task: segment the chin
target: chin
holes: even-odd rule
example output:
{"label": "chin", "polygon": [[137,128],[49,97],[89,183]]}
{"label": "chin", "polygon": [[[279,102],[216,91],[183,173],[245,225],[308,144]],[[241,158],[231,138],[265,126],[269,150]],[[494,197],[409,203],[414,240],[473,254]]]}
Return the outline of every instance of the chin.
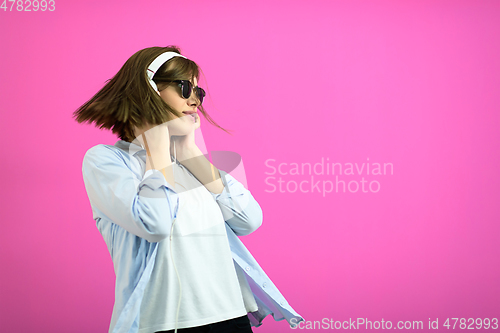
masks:
{"label": "chin", "polygon": [[192,131],[195,124],[189,119],[177,119],[173,121],[172,122],[168,128],[171,136],[182,136],[187,135]]}
{"label": "chin", "polygon": [[192,132],[194,125],[195,124],[187,124],[184,126],[177,126],[174,128],[169,130],[170,135],[175,136],[183,136],[187,135]]}

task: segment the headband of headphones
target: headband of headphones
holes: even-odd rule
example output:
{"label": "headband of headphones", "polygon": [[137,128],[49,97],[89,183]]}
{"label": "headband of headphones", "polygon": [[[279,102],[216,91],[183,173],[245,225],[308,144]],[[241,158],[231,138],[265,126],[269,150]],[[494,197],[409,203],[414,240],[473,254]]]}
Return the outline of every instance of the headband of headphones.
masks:
{"label": "headband of headphones", "polygon": [[155,83],[152,79],[155,74],[158,70],[164,63],[172,58],[177,56],[182,57],[187,59],[186,57],[176,52],[172,52],[170,51],[161,54],[155,59],[153,61],[149,66],[147,70],[147,72],[148,80],[153,89],[159,94],[159,91],[156,84]]}

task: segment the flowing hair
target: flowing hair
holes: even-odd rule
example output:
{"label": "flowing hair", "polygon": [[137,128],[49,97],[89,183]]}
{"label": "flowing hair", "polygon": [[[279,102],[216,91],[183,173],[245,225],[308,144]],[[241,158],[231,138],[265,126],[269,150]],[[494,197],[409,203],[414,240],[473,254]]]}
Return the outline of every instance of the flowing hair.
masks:
{"label": "flowing hair", "polygon": [[[95,123],[95,126],[101,129],[110,129],[122,140],[131,142],[135,139],[134,126],[141,128],[146,123],[153,125],[159,125],[185,115],[170,107],[149,84],[146,72],[148,67],[156,57],[165,52],[175,52],[181,54],[179,47],[171,45],[166,47],[153,47],[142,49],[131,56],[113,78],[106,81],[106,85],[88,101],[73,112],[73,116],[77,122]],[[195,76],[199,81],[200,68],[194,61],[181,57],[174,57],[163,64],[154,75],[153,80],[157,85],[159,91],[165,89],[172,80],[192,80]],[[218,125],[200,104],[197,108],[211,124],[230,134],[227,130]]]}

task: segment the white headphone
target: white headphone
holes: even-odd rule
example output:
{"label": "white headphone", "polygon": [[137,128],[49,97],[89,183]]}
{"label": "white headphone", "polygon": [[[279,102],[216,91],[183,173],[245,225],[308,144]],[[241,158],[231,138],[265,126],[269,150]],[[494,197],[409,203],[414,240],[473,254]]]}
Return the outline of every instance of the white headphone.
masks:
{"label": "white headphone", "polygon": [[161,66],[167,61],[176,56],[185,58],[188,59],[186,57],[176,52],[168,51],[170,52],[167,52],[163,53],[153,60],[153,61],[149,66],[147,70],[147,72],[148,80],[153,89],[159,94],[159,91],[157,86],[153,80],[152,78]]}

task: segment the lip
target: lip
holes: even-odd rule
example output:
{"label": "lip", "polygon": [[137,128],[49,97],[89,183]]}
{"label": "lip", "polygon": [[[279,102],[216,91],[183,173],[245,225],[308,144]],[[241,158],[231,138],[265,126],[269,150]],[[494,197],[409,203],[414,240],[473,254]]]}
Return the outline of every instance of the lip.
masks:
{"label": "lip", "polygon": [[184,111],[181,113],[188,115],[192,117],[194,122],[197,122],[198,115],[197,112],[193,111]]}

